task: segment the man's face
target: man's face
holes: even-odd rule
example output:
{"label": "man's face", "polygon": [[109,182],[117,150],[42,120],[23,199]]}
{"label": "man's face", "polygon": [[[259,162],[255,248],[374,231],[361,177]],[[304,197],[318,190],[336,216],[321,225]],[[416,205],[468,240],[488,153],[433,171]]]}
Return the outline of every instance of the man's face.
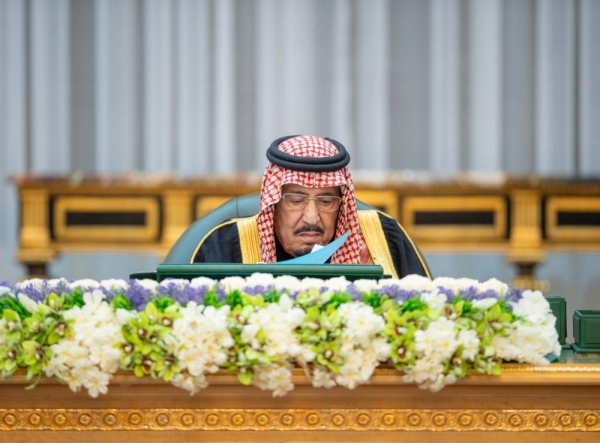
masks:
{"label": "man's face", "polygon": [[[339,208],[332,212],[320,211],[315,200],[309,200],[303,209],[291,208],[282,199],[275,205],[274,222],[274,229],[276,235],[286,252],[295,257],[310,253],[315,244],[325,245],[332,241],[335,233]],[[306,195],[311,198],[322,196],[341,196],[340,187],[309,188],[294,184],[287,184],[282,187],[282,196],[289,193]]]}

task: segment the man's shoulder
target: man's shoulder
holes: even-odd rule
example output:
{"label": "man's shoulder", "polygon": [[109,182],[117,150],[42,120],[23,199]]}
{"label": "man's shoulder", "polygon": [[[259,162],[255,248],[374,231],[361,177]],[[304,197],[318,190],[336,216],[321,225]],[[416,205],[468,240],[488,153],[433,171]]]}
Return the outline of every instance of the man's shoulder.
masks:
{"label": "man's shoulder", "polygon": [[197,247],[194,256],[194,262],[220,262],[224,263],[233,262],[240,262],[239,243],[239,236],[237,226],[237,220],[234,219],[223,222],[215,226],[202,238]]}
{"label": "man's shoulder", "polygon": [[377,209],[363,209],[358,211],[359,219],[365,219],[378,220],[381,224],[382,229],[385,231],[389,230],[394,231],[399,231],[403,232],[401,226],[397,220],[389,215]]}

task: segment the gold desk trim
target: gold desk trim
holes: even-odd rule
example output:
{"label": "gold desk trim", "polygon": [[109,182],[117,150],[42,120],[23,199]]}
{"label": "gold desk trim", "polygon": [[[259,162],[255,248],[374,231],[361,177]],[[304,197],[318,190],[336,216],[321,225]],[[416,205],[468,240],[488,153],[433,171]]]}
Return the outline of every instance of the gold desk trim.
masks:
{"label": "gold desk trim", "polygon": [[98,430],[109,431],[164,430],[247,431],[349,431],[510,431],[514,432],[533,431],[539,432],[554,431],[568,432],[573,431],[595,432],[600,431],[600,410],[560,410],[481,409],[275,409],[248,410],[244,409],[147,409],[126,408],[118,409],[0,409],[0,431],[42,430],[61,431],[89,431]]}
{"label": "gold desk trim", "polygon": [[400,441],[418,443],[459,442],[480,440],[489,443],[505,443],[507,437],[514,443],[562,443],[572,441],[595,443],[600,435],[600,363],[558,363],[543,367],[528,365],[504,364],[501,376],[472,375],[436,393],[421,390],[417,386],[404,382],[402,375],[393,368],[385,367],[376,369],[369,384],[351,390],[344,388],[314,389],[299,368],[293,370],[292,381],[296,387],[284,397],[274,399],[270,392],[240,385],[235,375],[223,372],[208,376],[209,386],[193,396],[160,380],[136,377],[128,373],[116,373],[111,382],[108,394],[93,399],[84,392],[74,393],[55,380],[43,378],[32,391],[24,390],[29,384],[23,370],[6,380],[0,380],[0,442],[15,443],[38,441],[49,442],[116,443],[195,442],[320,442],[369,442],[388,443]]}

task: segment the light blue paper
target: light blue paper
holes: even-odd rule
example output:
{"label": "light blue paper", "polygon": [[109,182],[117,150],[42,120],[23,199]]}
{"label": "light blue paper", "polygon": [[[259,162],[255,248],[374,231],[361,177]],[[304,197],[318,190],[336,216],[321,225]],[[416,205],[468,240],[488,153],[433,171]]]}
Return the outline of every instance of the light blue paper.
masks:
{"label": "light blue paper", "polygon": [[346,233],[327,245],[311,253],[285,261],[277,262],[277,264],[289,264],[293,265],[302,264],[323,264],[339,249],[349,236],[350,231],[347,231]]}

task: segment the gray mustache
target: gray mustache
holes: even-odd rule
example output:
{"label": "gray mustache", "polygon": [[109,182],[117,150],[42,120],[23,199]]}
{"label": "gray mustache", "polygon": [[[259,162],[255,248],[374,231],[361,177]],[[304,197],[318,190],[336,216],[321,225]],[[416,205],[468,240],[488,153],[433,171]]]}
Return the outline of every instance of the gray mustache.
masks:
{"label": "gray mustache", "polygon": [[304,225],[304,226],[300,228],[294,232],[294,235],[298,235],[305,232],[316,232],[320,234],[324,234],[324,231],[320,226],[316,225]]}

